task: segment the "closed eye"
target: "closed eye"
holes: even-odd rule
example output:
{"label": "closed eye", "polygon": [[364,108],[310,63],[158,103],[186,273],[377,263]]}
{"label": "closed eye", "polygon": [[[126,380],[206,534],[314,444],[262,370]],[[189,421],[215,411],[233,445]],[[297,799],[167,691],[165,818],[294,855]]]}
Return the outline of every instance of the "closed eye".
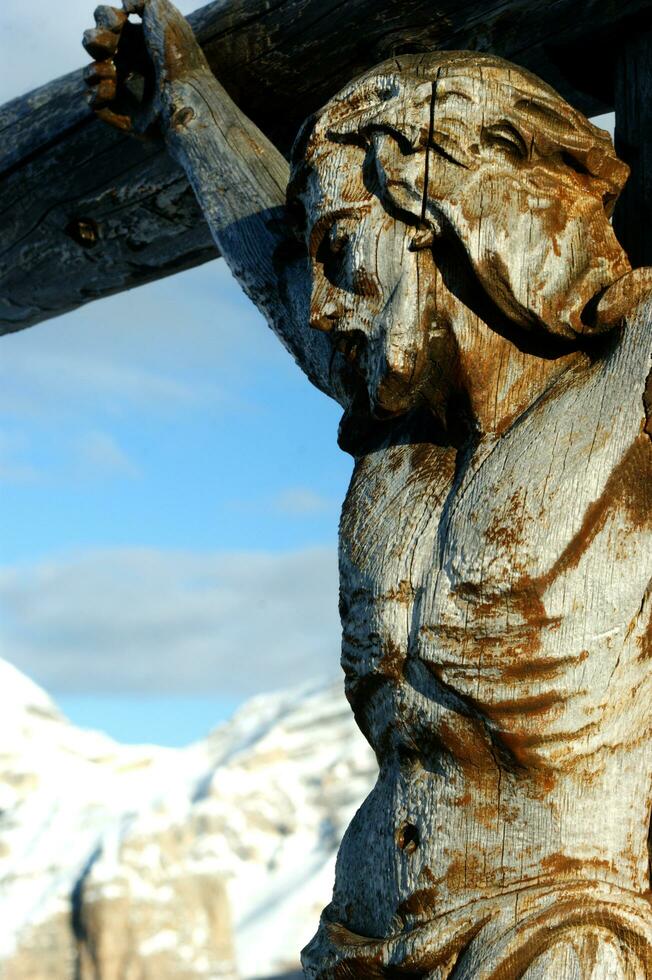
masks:
{"label": "closed eye", "polygon": [[481,141],[483,145],[500,149],[512,157],[520,159],[526,159],[528,154],[525,141],[517,129],[510,124],[505,122],[482,128]]}
{"label": "closed eye", "polygon": [[321,215],[314,223],[309,231],[308,240],[310,254],[315,258],[322,247],[329,249],[333,243],[338,250],[337,240],[342,237],[349,238],[356,225],[369,213],[370,205],[364,204],[349,208],[338,209]]}
{"label": "closed eye", "polygon": [[346,253],[346,247],[349,241],[349,235],[335,224],[329,227],[322,236],[317,247],[315,254],[316,261],[322,266],[325,277],[334,285],[341,285],[341,281]]}
{"label": "closed eye", "polygon": [[577,158],[567,151],[562,151],[560,155],[562,161],[566,167],[581,175],[588,176],[593,176],[590,170]]}

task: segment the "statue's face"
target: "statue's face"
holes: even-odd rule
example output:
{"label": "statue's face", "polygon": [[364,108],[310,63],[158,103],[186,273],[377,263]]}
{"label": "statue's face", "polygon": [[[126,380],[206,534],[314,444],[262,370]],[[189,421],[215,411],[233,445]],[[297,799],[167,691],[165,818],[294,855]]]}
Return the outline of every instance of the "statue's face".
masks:
{"label": "statue's face", "polygon": [[[482,101],[463,90],[473,79],[441,79],[443,111],[435,117],[434,139],[443,149],[423,149],[407,152],[394,135],[378,125],[371,134],[372,148],[328,141],[314,150],[313,169],[304,197],[308,220],[308,240],[312,266],[311,325],[329,332],[334,344],[351,360],[366,383],[372,410],[377,416],[408,410],[428,385],[430,341],[439,306],[432,250],[414,250],[417,227],[427,223],[446,249],[446,236],[454,236],[467,252],[474,275],[508,321],[530,331],[546,332],[573,339],[590,329],[589,302],[630,269],[629,264],[608,220],[627,168],[606,151],[604,136],[581,135],[577,122],[559,116],[555,129],[531,111],[519,130],[509,103],[500,75],[485,85]],[[424,119],[424,109],[407,91],[399,117]],[[431,85],[420,86],[421,97],[430,99]],[[465,134],[464,148],[455,140],[460,132]]]}
{"label": "statue's face", "polygon": [[327,181],[323,172],[314,174],[308,196],[308,242],[312,267],[310,326],[328,332],[334,347],[342,351],[364,380],[368,392],[371,410],[378,417],[405,411],[414,403],[428,366],[426,305],[430,303],[427,288],[419,289],[418,266],[424,258],[409,249],[415,230],[388,215],[379,199],[364,187],[362,167],[363,154],[352,162],[352,147],[339,147],[329,154],[328,164],[330,173],[347,175],[345,180]]}

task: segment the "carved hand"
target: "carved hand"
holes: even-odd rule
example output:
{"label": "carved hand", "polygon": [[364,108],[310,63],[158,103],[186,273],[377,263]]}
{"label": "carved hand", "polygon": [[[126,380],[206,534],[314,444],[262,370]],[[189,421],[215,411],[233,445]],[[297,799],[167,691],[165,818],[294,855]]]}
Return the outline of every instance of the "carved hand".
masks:
{"label": "carved hand", "polygon": [[[199,70],[209,70],[203,54],[186,20],[169,0],[124,0],[122,9],[100,4],[94,12],[96,27],[85,31],[82,44],[95,60],[85,71],[89,103],[99,118],[119,129],[149,137],[158,136],[161,121],[169,107],[166,93],[169,83]],[[128,18],[135,14],[142,18],[141,24]]]}
{"label": "carved hand", "polygon": [[101,5],[95,12],[96,27],[85,32],[83,44],[94,60],[86,72],[91,107],[101,119],[123,131],[146,137],[164,137],[166,150],[185,171],[219,249],[236,278],[315,385],[345,404],[348,399],[334,366],[333,350],[326,336],[309,328],[304,287],[288,288],[289,262],[277,261],[277,256],[287,254],[286,191],[289,175],[288,162],[268,138],[232,99],[213,73],[189,25],[170,0],[123,0],[122,9]]}

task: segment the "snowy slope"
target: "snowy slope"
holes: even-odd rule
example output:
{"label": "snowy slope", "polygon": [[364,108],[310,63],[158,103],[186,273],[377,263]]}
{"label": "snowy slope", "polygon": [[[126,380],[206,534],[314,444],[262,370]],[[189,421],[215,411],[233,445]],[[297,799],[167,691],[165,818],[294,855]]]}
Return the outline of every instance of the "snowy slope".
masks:
{"label": "snowy slope", "polygon": [[[232,938],[238,971],[242,977],[269,976],[297,966],[299,950],[314,932],[321,907],[329,901],[336,848],[346,826],[375,779],[375,759],[354,724],[340,687],[314,686],[254,699],[208,738],[184,749],[121,745],[103,735],[71,726],[44,692],[7,663],[0,660],[0,954],[10,979],[51,977],[51,966],[24,966],[25,945],[55,947],[75,916],[97,959],[110,936],[129,933],[132,947],[120,954],[138,960],[157,956],[154,976],[199,977],[234,975],[228,949]],[[79,956],[78,945],[71,933],[59,963]],[[102,977],[117,977],[107,952]],[[83,964],[70,961],[69,975],[84,975]]]}

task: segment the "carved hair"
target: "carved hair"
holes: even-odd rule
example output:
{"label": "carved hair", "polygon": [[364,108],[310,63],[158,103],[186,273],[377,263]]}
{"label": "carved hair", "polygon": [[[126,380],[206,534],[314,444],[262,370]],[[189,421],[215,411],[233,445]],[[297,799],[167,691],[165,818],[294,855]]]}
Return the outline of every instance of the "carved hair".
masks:
{"label": "carved hair", "polygon": [[[438,52],[429,54],[403,56],[386,61],[349,84],[304,124],[293,147],[288,201],[291,205],[301,194],[309,174],[334,144],[348,143],[371,147],[376,133],[392,135],[404,155],[432,152],[468,170],[481,166],[480,146],[487,141],[502,142],[507,152],[521,150],[525,157],[535,147],[542,156],[562,152],[576,169],[609,182],[614,203],[628,175],[628,167],[617,158],[609,134],[595,126],[536,76],[495,56],[466,52]],[[482,96],[488,86],[501,97],[488,99]],[[413,188],[415,201],[420,196]]]}

